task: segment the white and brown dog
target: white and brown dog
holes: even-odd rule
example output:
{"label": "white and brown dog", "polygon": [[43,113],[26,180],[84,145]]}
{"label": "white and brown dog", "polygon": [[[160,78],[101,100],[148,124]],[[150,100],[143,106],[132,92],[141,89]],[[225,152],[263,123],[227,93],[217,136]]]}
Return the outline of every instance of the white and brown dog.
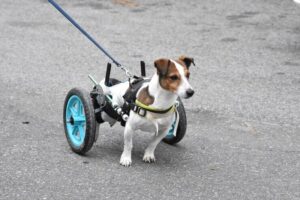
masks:
{"label": "white and brown dog", "polygon": [[[159,110],[163,110],[171,107],[175,104],[178,97],[185,98],[189,98],[195,93],[189,82],[189,78],[190,74],[189,69],[190,65],[195,63],[192,58],[181,56],[178,60],[174,60],[162,58],[155,61],[154,65],[157,71],[149,81],[144,83],[137,93],[137,100],[143,104]],[[124,149],[120,159],[120,164],[124,166],[130,166],[132,162],[131,158],[132,144],[132,137],[135,131],[139,130],[156,133],[145,151],[143,158],[144,162],[154,162],[155,160],[154,152],[157,145],[166,135],[175,117],[174,111],[169,113],[160,115],[155,113],[147,112],[147,116],[143,117],[132,111],[131,111],[125,127],[124,134]],[[124,100],[123,96],[129,86],[129,82],[120,83],[114,86],[108,87],[104,85],[104,80],[100,84],[104,90],[104,94],[110,94],[113,98],[113,102],[121,106],[124,104]],[[108,116],[103,116],[101,117],[109,121]]]}

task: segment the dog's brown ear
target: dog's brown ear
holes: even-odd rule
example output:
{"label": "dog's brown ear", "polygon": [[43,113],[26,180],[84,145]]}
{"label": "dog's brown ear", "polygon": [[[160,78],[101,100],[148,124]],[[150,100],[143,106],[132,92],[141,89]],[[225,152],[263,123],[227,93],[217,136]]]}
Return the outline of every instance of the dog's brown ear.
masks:
{"label": "dog's brown ear", "polygon": [[168,69],[170,65],[171,61],[168,59],[162,58],[160,59],[159,59],[154,62],[154,66],[156,67],[158,75],[161,76],[166,76],[168,72]]}
{"label": "dog's brown ear", "polygon": [[179,59],[180,60],[184,62],[187,68],[189,68],[192,63],[195,67],[194,59],[190,57],[182,56],[180,56]]}

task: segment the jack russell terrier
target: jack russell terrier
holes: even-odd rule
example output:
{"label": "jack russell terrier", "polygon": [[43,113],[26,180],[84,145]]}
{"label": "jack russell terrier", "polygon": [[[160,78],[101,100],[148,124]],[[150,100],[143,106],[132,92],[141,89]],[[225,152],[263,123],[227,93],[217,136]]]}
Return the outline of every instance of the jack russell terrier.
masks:
{"label": "jack russell terrier", "polygon": [[[152,140],[146,149],[143,157],[143,161],[150,163],[155,161],[154,151],[159,142],[166,136],[171,125],[175,118],[174,106],[178,97],[187,98],[193,96],[194,92],[193,88],[189,83],[189,78],[190,74],[189,69],[190,65],[194,62],[193,58],[182,56],[175,60],[162,58],[155,61],[154,65],[157,71],[149,81],[143,83],[136,93],[136,102],[149,108],[153,109],[152,113],[151,110],[147,110],[147,114],[142,116],[134,110],[130,110],[130,114],[125,126],[124,135],[124,149],[120,159],[120,164],[124,166],[130,166],[132,162],[131,158],[132,144],[132,137],[135,131],[138,130],[149,132],[156,132]],[[120,83],[110,87],[105,86],[104,80],[99,83],[103,89],[105,95],[112,95],[112,102],[120,106],[124,105],[124,95],[130,86],[129,81]],[[154,112],[154,110],[164,110],[167,111],[162,113]],[[102,116],[102,118],[106,119],[110,118],[107,116]],[[107,115],[104,112],[103,115]]]}

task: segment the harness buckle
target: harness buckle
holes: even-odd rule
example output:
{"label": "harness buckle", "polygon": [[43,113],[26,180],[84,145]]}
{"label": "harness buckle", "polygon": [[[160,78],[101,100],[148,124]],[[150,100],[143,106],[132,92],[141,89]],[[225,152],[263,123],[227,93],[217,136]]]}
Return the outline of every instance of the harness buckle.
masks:
{"label": "harness buckle", "polygon": [[137,106],[134,106],[133,111],[142,117],[145,117],[147,112],[146,110],[141,107]]}

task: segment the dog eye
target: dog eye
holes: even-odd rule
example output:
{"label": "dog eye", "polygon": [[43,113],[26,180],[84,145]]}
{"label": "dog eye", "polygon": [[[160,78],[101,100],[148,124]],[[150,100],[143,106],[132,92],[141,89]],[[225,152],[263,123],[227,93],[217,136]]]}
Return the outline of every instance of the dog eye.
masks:
{"label": "dog eye", "polygon": [[179,79],[179,77],[175,75],[171,76],[169,78],[174,81]]}

